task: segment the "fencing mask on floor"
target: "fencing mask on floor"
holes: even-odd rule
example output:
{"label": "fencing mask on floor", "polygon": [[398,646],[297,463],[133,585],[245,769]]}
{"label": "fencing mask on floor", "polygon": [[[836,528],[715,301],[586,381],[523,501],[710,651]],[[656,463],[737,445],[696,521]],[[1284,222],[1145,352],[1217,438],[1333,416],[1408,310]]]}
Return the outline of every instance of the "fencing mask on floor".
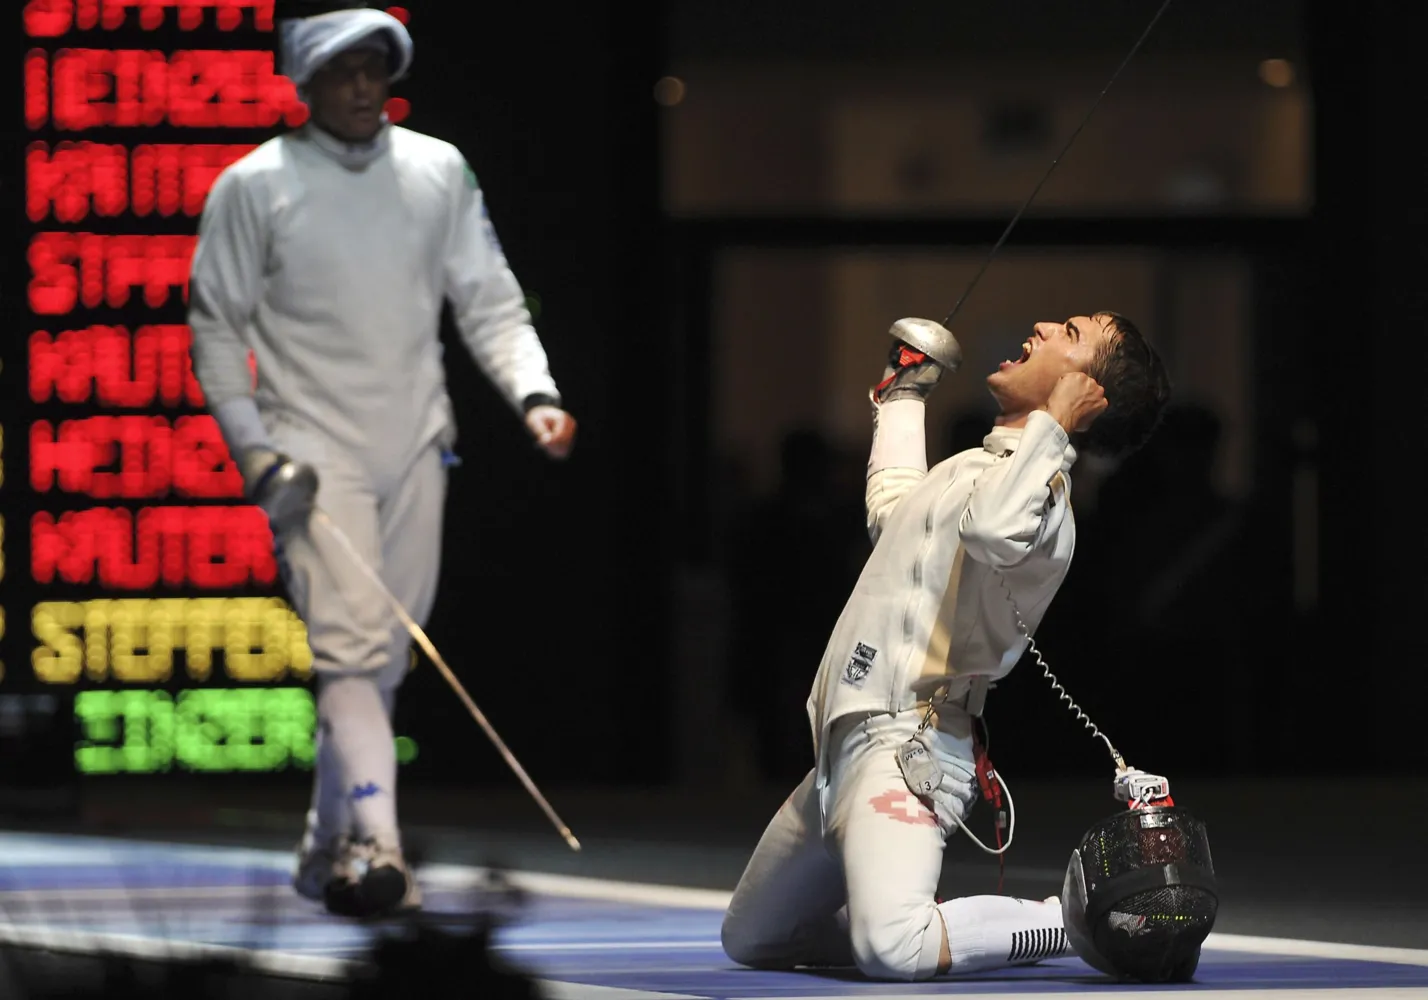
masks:
{"label": "fencing mask on floor", "polygon": [[1132,808],[1097,823],[1085,835],[1069,861],[1062,893],[1063,920],[1068,939],[1077,954],[1091,967],[1116,978],[1151,983],[1190,981],[1198,965],[1202,945],[1214,925],[1218,908],[1218,890],[1204,824],[1186,810],[1172,805]]}

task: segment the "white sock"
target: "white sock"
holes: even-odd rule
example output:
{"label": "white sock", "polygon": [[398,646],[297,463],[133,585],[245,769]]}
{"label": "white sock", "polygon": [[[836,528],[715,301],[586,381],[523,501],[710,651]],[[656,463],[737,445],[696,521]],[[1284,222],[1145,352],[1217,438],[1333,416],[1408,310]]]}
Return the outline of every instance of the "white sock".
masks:
{"label": "white sock", "polygon": [[325,728],[319,721],[315,742],[313,793],[307,820],[307,835],[316,842],[329,842],[350,832],[351,812],[348,806],[340,761],[336,755],[333,738],[323,732]]}
{"label": "white sock", "polygon": [[393,734],[385,703],[373,677],[356,675],[323,679],[318,696],[318,719],[331,743],[337,763],[338,783],[352,818],[352,833],[359,838],[375,838],[396,847],[398,843],[395,790],[397,768]]}
{"label": "white sock", "polygon": [[954,974],[976,972],[1024,964],[1071,953],[1063,928],[1060,901],[1055,898],[1049,901],[1024,900],[1003,896],[986,895],[951,899],[937,905],[945,925],[951,962],[949,971]]}

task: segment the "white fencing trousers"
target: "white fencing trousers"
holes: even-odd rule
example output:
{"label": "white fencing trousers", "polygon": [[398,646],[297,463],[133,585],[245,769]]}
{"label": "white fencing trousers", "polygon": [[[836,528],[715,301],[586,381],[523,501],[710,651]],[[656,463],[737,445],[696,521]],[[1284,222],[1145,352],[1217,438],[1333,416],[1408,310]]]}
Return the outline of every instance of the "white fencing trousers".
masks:
{"label": "white fencing trousers", "polygon": [[[370,679],[378,689],[388,724],[374,727],[371,720],[321,719],[318,729],[312,805],[308,820],[309,833],[323,839],[351,832],[353,817],[349,794],[355,761],[344,759],[338,744],[353,747],[371,739],[388,744],[371,751],[394,755],[390,722],[397,690],[410,667],[411,639],[387,600],[324,526],[313,524],[304,530],[285,532],[279,543],[279,562],[294,607],[305,624],[317,679],[355,675]],[[317,502],[418,624],[425,625],[434,604],[439,574],[447,476],[440,450],[433,444],[409,461],[406,470],[378,482],[366,466],[317,433],[282,422],[272,429],[273,444],[297,460],[311,462],[320,477]],[[323,732],[345,724],[342,733]]]}
{"label": "white fencing trousers", "polygon": [[[721,930],[724,949],[734,962],[760,968],[856,965],[864,974],[878,979],[921,980],[936,976],[944,932],[935,897],[950,820],[942,820],[910,791],[897,764],[896,751],[917,729],[922,712],[842,720],[833,727],[829,780],[821,795],[812,771],[785,802],[766,829],[734,893]],[[953,951],[953,970],[980,970],[1014,964],[1007,953],[963,956]],[[946,783],[933,804],[939,813],[955,807],[964,819],[974,796],[975,783],[948,794]],[[967,762],[970,777],[972,741],[934,731],[939,756],[956,756]],[[959,927],[950,929],[955,939],[964,939]]]}
{"label": "white fencing trousers", "polygon": [[[280,424],[273,432],[275,445],[295,459],[312,463],[320,477],[316,503],[348,538],[353,546],[417,623],[424,627],[434,605],[439,574],[447,475],[439,448],[433,444],[411,459],[405,471],[392,475],[389,482],[376,482],[368,468],[316,434]],[[410,666],[411,638],[387,600],[325,526],[313,524],[304,530],[283,533],[279,562],[296,610],[306,626],[316,673],[330,673],[372,674],[388,702]]]}

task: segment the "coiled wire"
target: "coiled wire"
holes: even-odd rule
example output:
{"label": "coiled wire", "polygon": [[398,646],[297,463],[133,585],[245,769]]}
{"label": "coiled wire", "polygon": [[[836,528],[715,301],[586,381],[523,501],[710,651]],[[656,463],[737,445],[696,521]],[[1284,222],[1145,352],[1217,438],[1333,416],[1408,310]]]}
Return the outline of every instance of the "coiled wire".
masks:
{"label": "coiled wire", "polygon": [[1064,702],[1093,737],[1104,742],[1119,770],[1127,770],[1124,759],[1108,738],[1071,697],[1047,664],[1023,620],[1019,609],[1004,576],[999,578],[1013,611],[1018,629],[1026,640],[1030,651],[1060,700]]}

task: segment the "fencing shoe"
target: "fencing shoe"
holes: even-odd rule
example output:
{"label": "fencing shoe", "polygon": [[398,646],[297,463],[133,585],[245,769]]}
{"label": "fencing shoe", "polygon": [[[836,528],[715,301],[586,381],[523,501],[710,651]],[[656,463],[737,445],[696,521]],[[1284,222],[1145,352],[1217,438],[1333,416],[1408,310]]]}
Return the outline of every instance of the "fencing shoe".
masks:
{"label": "fencing shoe", "polygon": [[341,850],[334,869],[334,877],[325,888],[323,899],[327,909],[335,915],[362,918],[382,917],[420,908],[422,899],[415,875],[409,870],[399,847],[372,839],[348,841]]}
{"label": "fencing shoe", "polygon": [[336,868],[341,849],[339,842],[334,840],[317,840],[309,830],[300,845],[291,884],[300,896],[318,902],[323,902],[327,886],[334,880]]}

